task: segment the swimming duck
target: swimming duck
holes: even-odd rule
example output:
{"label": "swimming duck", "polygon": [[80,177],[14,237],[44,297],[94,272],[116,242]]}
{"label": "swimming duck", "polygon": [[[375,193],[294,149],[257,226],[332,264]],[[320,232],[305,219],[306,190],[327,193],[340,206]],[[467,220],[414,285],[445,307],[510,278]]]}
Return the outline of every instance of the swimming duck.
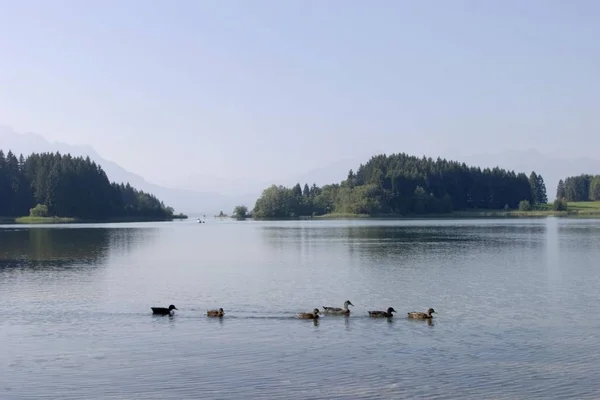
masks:
{"label": "swimming duck", "polygon": [[160,307],[151,307],[153,314],[159,314],[164,315],[171,314],[172,310],[178,310],[174,305],[170,305],[168,308]]}
{"label": "swimming duck", "polygon": [[338,314],[349,314],[350,312],[349,308],[348,307],[349,305],[354,306],[348,299],[344,303],[344,308],[333,307],[323,306],[325,313]]}
{"label": "swimming duck", "polygon": [[393,312],[397,312],[396,311],[393,307],[389,307],[387,310],[387,312],[385,311],[368,311],[370,317],[385,317],[389,318],[393,317]]}
{"label": "swimming duck", "polygon": [[297,316],[298,318],[307,319],[318,319],[319,317],[319,310],[316,308],[315,308],[312,313],[298,313]]}
{"label": "swimming duck", "polygon": [[429,308],[427,312],[428,313],[420,312],[408,312],[408,318],[417,319],[431,319],[432,317],[432,313],[436,313],[433,308]]}
{"label": "swimming duck", "polygon": [[211,310],[207,311],[207,316],[212,317],[222,317],[224,314],[223,308],[219,308],[218,310]]}

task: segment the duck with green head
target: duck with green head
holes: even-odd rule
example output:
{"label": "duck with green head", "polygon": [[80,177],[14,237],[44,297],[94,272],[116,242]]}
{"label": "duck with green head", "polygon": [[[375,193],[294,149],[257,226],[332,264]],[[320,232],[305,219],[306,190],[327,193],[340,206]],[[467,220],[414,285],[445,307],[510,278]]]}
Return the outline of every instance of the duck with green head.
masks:
{"label": "duck with green head", "polygon": [[318,319],[319,317],[319,310],[316,308],[315,308],[312,313],[298,313],[297,316],[298,318],[305,319]]}
{"label": "duck with green head", "polygon": [[428,313],[420,312],[408,312],[408,318],[415,319],[431,319],[433,313],[436,313],[433,308],[429,308],[427,312]]}
{"label": "duck with green head", "polygon": [[173,311],[178,309],[173,305],[171,305],[167,308],[161,307],[151,307],[153,314],[166,315],[172,315]]}
{"label": "duck with green head", "polygon": [[389,318],[393,317],[393,312],[397,312],[396,311],[393,307],[390,307],[386,310],[388,311],[368,311],[370,317]]}
{"label": "duck with green head", "polygon": [[335,314],[346,315],[350,313],[350,311],[348,307],[349,305],[354,306],[351,301],[347,300],[344,303],[344,308],[323,306],[324,312],[328,314]]}

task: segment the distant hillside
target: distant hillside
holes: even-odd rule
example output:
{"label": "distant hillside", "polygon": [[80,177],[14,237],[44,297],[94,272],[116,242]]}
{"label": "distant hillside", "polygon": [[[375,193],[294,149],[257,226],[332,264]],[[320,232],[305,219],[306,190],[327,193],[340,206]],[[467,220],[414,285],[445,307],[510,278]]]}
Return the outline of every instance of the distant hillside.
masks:
{"label": "distant hillside", "polygon": [[177,210],[186,213],[204,213],[211,214],[222,210],[229,213],[240,199],[215,193],[206,193],[195,190],[177,189],[164,187],[148,182],[141,176],[126,170],[116,163],[102,157],[91,146],[76,146],[58,142],[50,142],[40,135],[32,133],[20,134],[5,126],[0,126],[0,145],[5,149],[10,149],[17,154],[27,155],[32,153],[55,152],[85,157],[89,156],[91,160],[102,166],[110,181],[118,183],[127,183],[136,188],[152,194]]}

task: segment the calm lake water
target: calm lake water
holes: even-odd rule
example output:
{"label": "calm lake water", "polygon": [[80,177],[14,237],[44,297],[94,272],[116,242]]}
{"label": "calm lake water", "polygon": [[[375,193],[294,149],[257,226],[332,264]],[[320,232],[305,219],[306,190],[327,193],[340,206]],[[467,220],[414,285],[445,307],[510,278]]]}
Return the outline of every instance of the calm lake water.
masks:
{"label": "calm lake water", "polygon": [[[206,224],[196,224],[194,220],[165,223],[48,226],[44,227],[0,226],[0,298],[3,316],[0,326],[0,399],[396,399],[411,398],[444,399],[600,398],[599,368],[600,364],[600,220],[547,218],[526,220],[348,221],[241,222],[208,220]],[[325,305],[341,307],[346,299],[353,301],[350,317],[324,316],[318,321],[294,319],[295,314]],[[432,323],[406,319],[406,311],[425,311],[431,306],[438,312]],[[367,310],[384,310],[391,305],[399,312],[392,320],[368,318]],[[152,316],[150,307],[173,304],[179,309],[174,316]],[[206,309],[224,307],[226,315],[222,320],[205,317]]]}

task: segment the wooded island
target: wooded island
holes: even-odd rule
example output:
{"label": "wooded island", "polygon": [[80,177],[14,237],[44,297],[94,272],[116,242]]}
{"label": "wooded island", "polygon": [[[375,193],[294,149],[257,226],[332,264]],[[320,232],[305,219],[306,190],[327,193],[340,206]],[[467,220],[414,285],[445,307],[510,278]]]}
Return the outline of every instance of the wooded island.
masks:
{"label": "wooded island", "polygon": [[495,211],[543,212],[554,211],[559,212],[566,211],[568,197],[561,196],[549,207],[544,178],[532,171],[528,176],[522,172],[518,173],[499,168],[483,168],[468,166],[462,162],[411,156],[404,153],[395,154],[374,156],[365,165],[361,164],[356,171],[350,170],[345,180],[338,184],[331,184],[320,187],[297,184],[291,188],[273,185],[265,190],[257,200],[251,215],[257,219],[269,219],[330,216],[377,216],[381,217],[439,215],[464,215],[477,211],[485,215]]}
{"label": "wooded island", "polygon": [[186,217],[182,215],[174,216],[172,208],[166,206],[154,196],[134,188],[127,184],[111,183],[102,168],[90,159],[57,153],[34,153],[25,158],[21,155],[18,159],[10,150],[6,155],[0,149],[0,215],[5,221],[18,219],[24,222],[41,222],[45,219],[58,222],[79,220],[92,221],[119,220],[133,221],[156,220],[167,220]]}

